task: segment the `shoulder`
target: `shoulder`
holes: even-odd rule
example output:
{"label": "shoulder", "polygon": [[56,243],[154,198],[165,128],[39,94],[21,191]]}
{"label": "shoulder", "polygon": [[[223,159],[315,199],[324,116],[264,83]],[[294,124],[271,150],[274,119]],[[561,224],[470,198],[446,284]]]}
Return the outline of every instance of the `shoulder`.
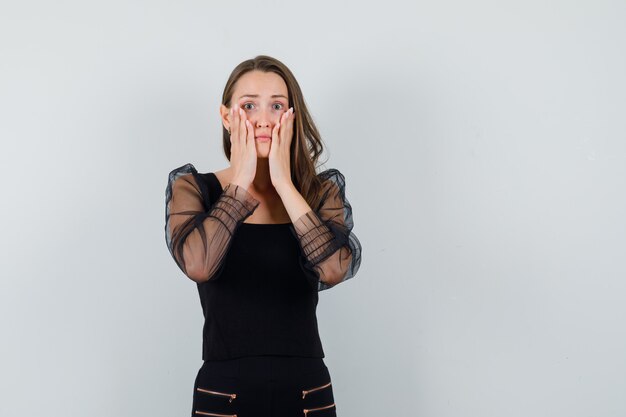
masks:
{"label": "shoulder", "polygon": [[[199,172],[192,163],[187,163],[170,171],[168,175],[168,183],[167,187],[170,193],[173,188],[189,190],[194,191],[202,195],[204,201],[208,204],[213,200],[211,196],[218,196],[220,192],[218,185],[215,180],[219,181],[219,187],[223,190],[230,181],[231,175],[231,171],[230,167],[215,171]],[[182,181],[177,181],[179,179]]]}
{"label": "shoulder", "polygon": [[324,189],[325,188],[339,188],[340,191],[343,192],[345,188],[345,177],[339,169],[335,168],[328,168],[318,173],[317,175]]}
{"label": "shoulder", "polygon": [[183,177],[186,179],[190,179],[193,177],[198,183],[204,180],[210,175],[215,175],[222,183],[224,179],[228,179],[230,171],[228,168],[213,172],[198,172],[195,166],[191,163],[187,163],[170,171],[168,175],[168,182],[172,183],[177,179]]}
{"label": "shoulder", "polygon": [[318,173],[317,175],[322,185],[322,190],[325,192],[331,191],[338,192],[343,195],[345,191],[345,176],[341,173],[339,169],[335,168],[329,168]]}
{"label": "shoulder", "polygon": [[192,163],[187,163],[179,167],[173,169],[169,172],[166,190],[166,198],[168,201],[175,195],[186,196],[186,198],[190,198],[194,201],[201,201],[205,208],[210,207],[212,200],[216,194],[212,192],[216,188],[210,184],[213,182],[207,177],[212,173],[199,173]]}
{"label": "shoulder", "polygon": [[343,174],[336,168],[329,168],[327,169],[322,171],[317,174],[318,177],[323,181],[329,180],[329,179],[334,181],[337,182],[339,181],[344,182],[345,178]]}
{"label": "shoulder", "polygon": [[192,163],[187,163],[171,170],[168,175],[168,183],[173,183],[177,179],[181,177],[186,175],[188,176],[197,175],[198,173],[195,167]]}
{"label": "shoulder", "polygon": [[174,189],[199,192],[205,188],[206,176],[207,174],[199,173],[192,163],[187,163],[183,165],[173,169],[168,173],[167,188],[167,193],[171,194]]}

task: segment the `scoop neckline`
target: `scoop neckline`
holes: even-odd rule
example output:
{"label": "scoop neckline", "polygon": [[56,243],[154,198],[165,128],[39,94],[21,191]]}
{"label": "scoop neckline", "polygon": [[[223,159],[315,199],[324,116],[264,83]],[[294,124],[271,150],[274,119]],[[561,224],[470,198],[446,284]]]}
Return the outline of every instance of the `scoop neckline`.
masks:
{"label": "scoop neckline", "polygon": [[[247,223],[242,221],[240,224],[244,225],[255,226],[287,226],[292,224],[292,222],[284,223]],[[220,190],[220,194],[221,193],[225,192],[222,186],[221,183],[217,177],[214,172],[210,172],[210,175],[212,175]]]}
{"label": "scoop neckline", "polygon": [[242,225],[257,226],[286,226],[292,224],[291,222],[287,223],[251,223],[241,222]]}

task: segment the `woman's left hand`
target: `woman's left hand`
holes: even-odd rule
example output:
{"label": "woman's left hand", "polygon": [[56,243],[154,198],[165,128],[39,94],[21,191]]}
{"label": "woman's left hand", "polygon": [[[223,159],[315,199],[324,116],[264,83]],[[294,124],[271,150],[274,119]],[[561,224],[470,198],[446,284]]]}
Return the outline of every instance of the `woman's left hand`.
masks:
{"label": "woman's left hand", "polygon": [[274,187],[278,190],[292,185],[290,165],[290,152],[293,133],[293,126],[295,117],[293,107],[281,115],[280,121],[275,126],[272,132],[271,148],[269,154],[269,164],[271,181]]}

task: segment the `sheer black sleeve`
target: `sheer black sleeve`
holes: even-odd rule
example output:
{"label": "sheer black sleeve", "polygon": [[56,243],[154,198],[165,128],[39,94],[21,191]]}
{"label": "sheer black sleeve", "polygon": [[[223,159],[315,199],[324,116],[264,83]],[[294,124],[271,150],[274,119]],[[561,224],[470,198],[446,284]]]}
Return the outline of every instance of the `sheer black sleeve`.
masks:
{"label": "sheer black sleeve", "polygon": [[312,286],[320,291],[330,288],[353,277],[360,267],[362,247],[356,236],[352,231],[353,223],[352,208],[345,195],[345,179],[338,169],[329,169],[318,174],[323,184],[323,196],[319,209],[313,209],[299,218],[290,226],[294,235],[298,238],[302,250],[301,263]]}
{"label": "sheer black sleeve", "polygon": [[199,186],[202,180],[193,165],[189,163],[173,170],[169,173],[166,191],[165,224],[165,236],[167,247],[178,266],[185,275],[198,283],[217,278],[225,255],[230,245],[231,239],[240,223],[252,213],[260,203],[245,188],[232,183],[225,186],[223,192],[213,205],[209,205],[208,188]]}

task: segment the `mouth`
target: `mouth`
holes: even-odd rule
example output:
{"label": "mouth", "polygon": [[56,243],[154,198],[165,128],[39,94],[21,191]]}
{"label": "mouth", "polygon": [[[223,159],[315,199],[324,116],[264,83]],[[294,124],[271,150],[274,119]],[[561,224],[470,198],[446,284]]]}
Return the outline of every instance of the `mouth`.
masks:
{"label": "mouth", "polygon": [[261,142],[266,142],[271,140],[271,137],[267,136],[257,136],[256,139],[257,140]]}

